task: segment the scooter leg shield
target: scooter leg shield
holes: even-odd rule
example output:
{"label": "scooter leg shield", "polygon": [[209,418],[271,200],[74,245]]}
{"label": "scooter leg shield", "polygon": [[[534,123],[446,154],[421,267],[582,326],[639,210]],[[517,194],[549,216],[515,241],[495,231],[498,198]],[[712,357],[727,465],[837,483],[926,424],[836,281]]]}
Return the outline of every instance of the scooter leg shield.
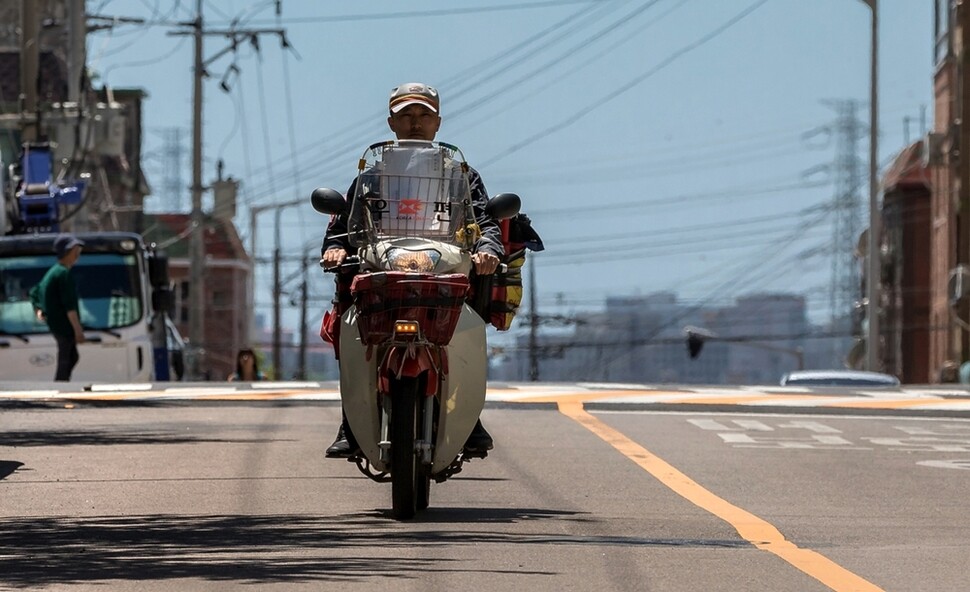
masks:
{"label": "scooter leg shield", "polygon": [[344,412],[361,450],[376,471],[384,471],[388,469],[380,459],[379,441],[380,421],[377,392],[377,356],[371,356],[369,360],[366,355],[367,348],[361,343],[356,325],[355,307],[351,306],[341,318],[340,345],[341,352],[340,365],[340,392]]}
{"label": "scooter leg shield", "polygon": [[466,304],[463,308],[455,333],[447,349],[448,371],[443,377],[442,398],[440,409],[439,424],[432,469],[435,474],[448,467],[461,451],[468,436],[474,427],[485,404],[487,368],[486,325],[479,315]]}
{"label": "scooter leg shield", "polygon": [[[441,401],[432,472],[437,473],[448,467],[460,453],[484,406],[487,374],[486,324],[469,306],[464,305],[453,338],[447,348],[448,372],[442,378]],[[365,346],[361,343],[356,325],[355,310],[352,306],[343,316],[340,337],[340,388],[343,407],[361,450],[377,471],[388,470],[381,461],[379,448],[380,416],[378,405],[378,355],[367,358]]]}

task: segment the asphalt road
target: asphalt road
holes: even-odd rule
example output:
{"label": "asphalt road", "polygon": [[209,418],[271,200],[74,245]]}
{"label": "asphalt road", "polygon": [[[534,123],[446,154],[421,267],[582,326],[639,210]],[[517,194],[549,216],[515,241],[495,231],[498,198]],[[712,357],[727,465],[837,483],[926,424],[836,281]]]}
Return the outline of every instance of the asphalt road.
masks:
{"label": "asphalt road", "polygon": [[727,410],[685,406],[585,405],[574,399],[542,404],[489,403],[483,417],[497,444],[487,460],[470,462],[453,480],[432,486],[431,509],[415,520],[400,523],[390,518],[390,486],[369,481],[349,462],[322,458],[340,417],[334,401],[272,400],[118,401],[53,399],[0,404],[0,590],[518,590],[809,591],[836,590],[960,591],[970,589],[965,570],[970,551],[970,418],[941,411],[930,416],[902,409],[885,416],[854,410],[792,408],[782,413],[748,407]]}

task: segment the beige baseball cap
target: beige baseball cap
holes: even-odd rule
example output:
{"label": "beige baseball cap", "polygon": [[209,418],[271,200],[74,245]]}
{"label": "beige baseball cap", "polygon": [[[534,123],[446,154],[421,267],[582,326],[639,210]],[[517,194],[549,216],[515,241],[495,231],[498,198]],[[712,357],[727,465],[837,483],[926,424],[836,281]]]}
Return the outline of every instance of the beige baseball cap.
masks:
{"label": "beige baseball cap", "polygon": [[422,83],[411,82],[400,85],[392,90],[389,101],[389,108],[392,113],[396,113],[408,106],[414,104],[419,104],[431,109],[434,113],[439,113],[439,97],[438,92],[435,88]]}

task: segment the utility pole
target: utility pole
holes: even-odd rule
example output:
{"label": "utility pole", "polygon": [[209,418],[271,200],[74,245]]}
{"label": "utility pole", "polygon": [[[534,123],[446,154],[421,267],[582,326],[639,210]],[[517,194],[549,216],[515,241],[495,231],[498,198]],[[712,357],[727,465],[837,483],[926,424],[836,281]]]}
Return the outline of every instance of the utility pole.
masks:
{"label": "utility pole", "polygon": [[[280,323],[282,323],[282,314],[280,310],[280,298],[283,294],[283,288],[280,281],[280,266],[282,257],[280,255],[280,211],[284,208],[288,208],[305,204],[307,200],[301,199],[295,199],[286,202],[261,206],[250,206],[249,211],[249,251],[254,263],[256,262],[256,228],[256,216],[267,210],[276,210],[276,215],[274,225],[274,234],[275,246],[273,250],[273,369],[278,373],[281,360],[280,350],[281,346]],[[255,296],[252,310],[255,315]],[[254,321],[252,326],[256,326]]]}
{"label": "utility pole", "polygon": [[306,330],[308,310],[308,258],[305,252],[302,263],[301,302],[301,311],[299,329],[299,363],[297,375],[298,380],[307,380],[307,342],[306,338],[307,334]]}
{"label": "utility pole", "polygon": [[879,198],[878,163],[878,32],[878,0],[862,0],[871,9],[870,90],[869,183],[869,224],[866,291],[867,299],[867,371],[882,371],[880,314],[881,304],[881,240],[882,228]]}
{"label": "utility pole", "polygon": [[[958,152],[956,162],[956,173],[953,177],[955,185],[955,192],[958,198],[958,241],[956,257],[957,265],[967,265],[970,261],[970,175],[970,117],[970,44],[970,3],[966,0],[956,3],[956,31],[959,36],[955,44],[956,56],[957,82],[955,115],[958,120]],[[970,360],[970,332],[963,329],[960,333],[960,350],[958,354],[962,361]],[[970,315],[970,304],[964,300],[957,311],[959,318],[966,322]]]}
{"label": "utility pole", "polygon": [[[188,371],[191,378],[198,379],[201,375],[199,354],[204,343],[204,307],[205,281],[204,218],[202,208],[202,194],[205,189],[202,183],[203,141],[203,78],[207,76],[206,66],[229,52],[234,52],[242,41],[248,40],[258,47],[258,35],[267,33],[279,35],[284,47],[288,46],[283,29],[251,29],[205,30],[202,12],[203,0],[196,0],[196,15],[193,21],[180,23],[186,30],[172,31],[170,35],[192,35],[194,40],[193,91],[193,107],[192,198],[190,252],[189,339],[194,352]],[[203,56],[203,40],[206,35],[226,37],[229,41],[229,45],[206,60]]]}
{"label": "utility pole", "polygon": [[39,137],[40,123],[38,113],[39,52],[39,27],[37,5],[37,0],[21,0],[21,45],[20,49],[21,71],[20,83],[22,102],[22,114],[26,116],[22,128],[22,141],[27,142],[36,141]]}
{"label": "utility pole", "polygon": [[203,18],[202,14],[203,0],[197,0],[196,17],[192,25],[194,42],[193,89],[193,115],[192,128],[193,148],[191,197],[192,205],[190,220],[191,227],[190,244],[189,337],[193,352],[189,372],[191,378],[197,380],[201,377],[200,360],[201,348],[205,341],[203,325],[205,284],[204,272],[205,260],[202,202],[203,94],[203,78],[205,74],[203,60]]}
{"label": "utility pole", "polygon": [[[274,272],[273,291],[273,311],[274,315],[273,330],[273,358],[274,368],[278,378],[280,377],[282,368],[281,351],[282,346],[281,337],[282,332],[281,305],[282,288],[280,275],[281,255],[281,214],[283,208],[306,203],[302,200],[295,200],[267,207],[275,208],[274,236],[275,240],[273,263]],[[255,251],[255,213],[253,219],[254,224],[251,231],[253,235],[253,247]]]}
{"label": "utility pole", "polygon": [[276,208],[275,215],[275,244],[273,261],[273,365],[275,374],[274,378],[278,380],[282,378],[281,341],[281,302],[282,288],[280,278],[280,261],[281,255],[280,222],[281,210]]}
{"label": "utility pole", "polygon": [[530,294],[530,322],[529,345],[530,381],[535,382],[539,380],[539,367],[538,358],[539,354],[538,349],[537,336],[539,321],[539,317],[537,309],[536,279],[535,276],[535,265],[529,265],[529,272]]}
{"label": "utility pole", "polygon": [[[249,208],[250,214],[250,252],[254,258],[257,248],[257,242],[256,238],[257,232],[257,216],[264,211],[270,210],[274,210],[302,205],[308,203],[308,199],[295,199],[290,201],[262,206],[252,206]],[[277,232],[276,236],[279,236]]]}
{"label": "utility pole", "polygon": [[69,41],[70,47],[68,61],[68,88],[67,100],[78,104],[80,109],[80,102],[81,82],[84,76],[84,71],[86,60],[86,43],[87,25],[85,0],[69,0]]}

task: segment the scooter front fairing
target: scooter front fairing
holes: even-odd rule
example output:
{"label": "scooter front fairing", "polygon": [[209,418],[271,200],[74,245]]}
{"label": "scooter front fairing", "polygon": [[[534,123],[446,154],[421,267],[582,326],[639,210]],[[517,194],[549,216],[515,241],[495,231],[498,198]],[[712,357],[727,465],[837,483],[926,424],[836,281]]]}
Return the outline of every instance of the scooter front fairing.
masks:
{"label": "scooter front fairing", "polygon": [[[447,372],[441,374],[441,385],[437,395],[439,406],[436,438],[434,443],[432,473],[436,474],[450,466],[461,451],[484,406],[487,368],[486,333],[484,320],[468,306],[464,304],[453,338],[445,348],[447,361]],[[367,354],[368,347],[361,343],[357,326],[357,315],[355,307],[350,307],[343,316],[340,337],[340,386],[342,403],[349,423],[363,454],[377,472],[387,471],[388,467],[381,459],[380,448],[381,404],[378,390],[380,367],[384,352],[378,347],[373,347],[369,358]]]}

